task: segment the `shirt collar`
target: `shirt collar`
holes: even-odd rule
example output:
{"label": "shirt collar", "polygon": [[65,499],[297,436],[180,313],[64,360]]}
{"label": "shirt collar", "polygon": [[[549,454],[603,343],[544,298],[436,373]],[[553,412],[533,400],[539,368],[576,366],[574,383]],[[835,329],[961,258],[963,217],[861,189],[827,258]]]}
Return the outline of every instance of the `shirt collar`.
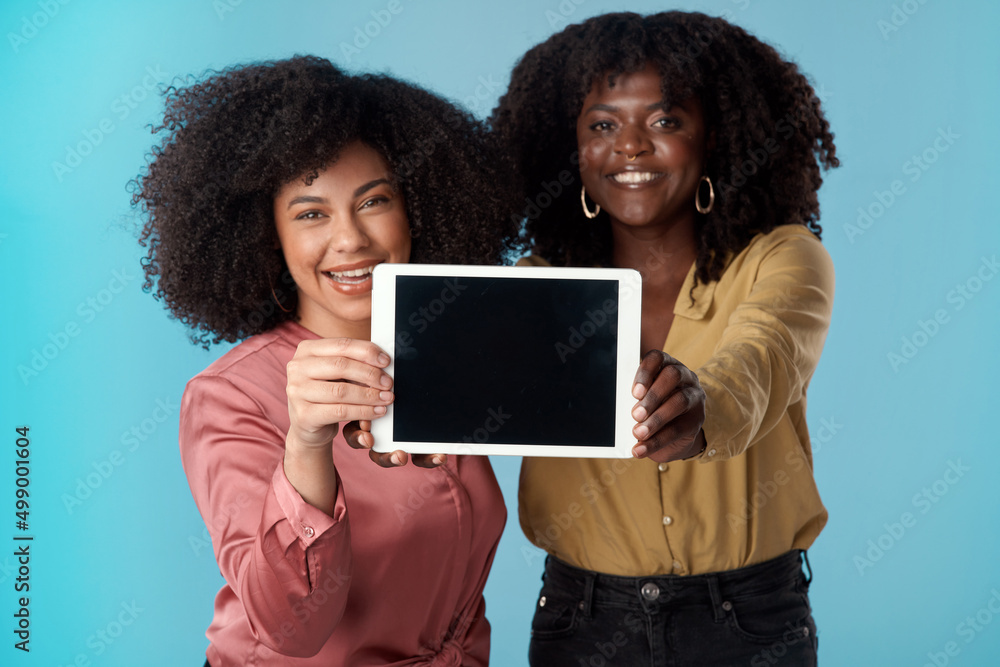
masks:
{"label": "shirt collar", "polygon": [[[707,313],[712,303],[717,281],[707,283],[701,282],[692,290],[695,280],[695,262],[691,267],[681,289],[674,307],[674,314],[690,319],[697,320],[703,319]],[[694,300],[692,305],[692,295]]]}

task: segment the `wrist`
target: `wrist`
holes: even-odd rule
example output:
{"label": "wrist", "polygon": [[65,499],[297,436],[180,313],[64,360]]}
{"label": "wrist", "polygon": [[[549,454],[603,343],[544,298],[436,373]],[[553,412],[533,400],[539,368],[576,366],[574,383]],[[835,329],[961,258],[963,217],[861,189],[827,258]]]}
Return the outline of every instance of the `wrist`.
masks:
{"label": "wrist", "polygon": [[707,440],[703,429],[698,432],[692,446],[693,452],[689,456],[685,457],[685,460],[698,458],[707,450]]}
{"label": "wrist", "polygon": [[332,454],[332,446],[299,448],[293,443],[287,443],[282,465],[285,475],[289,482],[305,502],[332,516],[337,493],[336,472]]}
{"label": "wrist", "polygon": [[294,430],[290,430],[286,436],[285,447],[286,454],[291,453],[297,456],[318,456],[322,454],[329,455],[332,450],[332,446],[333,438],[338,434],[336,429],[332,435],[328,434],[310,433],[303,434],[299,433]]}

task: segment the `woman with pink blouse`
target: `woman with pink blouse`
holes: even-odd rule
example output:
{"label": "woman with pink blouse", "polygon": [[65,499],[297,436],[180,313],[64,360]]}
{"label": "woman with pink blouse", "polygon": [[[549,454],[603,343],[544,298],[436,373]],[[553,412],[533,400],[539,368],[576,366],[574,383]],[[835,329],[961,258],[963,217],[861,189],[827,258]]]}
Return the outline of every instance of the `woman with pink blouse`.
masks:
{"label": "woman with pink blouse", "polygon": [[482,142],[480,125],[446,102],[416,87],[381,76],[347,76],[322,58],[300,57],[233,68],[168,93],[161,141],[135,186],[134,201],[143,211],[146,284],[201,345],[244,340],[190,381],[182,398],[180,455],[194,498],[207,525],[225,584],[216,597],[206,662],[213,667],[256,665],[486,665],[489,657],[489,629],[482,592],[506,516],[500,491],[486,457],[414,456],[410,466],[405,453],[378,454],[346,445],[345,431],[370,446],[369,425],[394,399],[387,355],[370,342],[372,268],[382,262],[499,263],[515,224],[502,216],[503,182]]}

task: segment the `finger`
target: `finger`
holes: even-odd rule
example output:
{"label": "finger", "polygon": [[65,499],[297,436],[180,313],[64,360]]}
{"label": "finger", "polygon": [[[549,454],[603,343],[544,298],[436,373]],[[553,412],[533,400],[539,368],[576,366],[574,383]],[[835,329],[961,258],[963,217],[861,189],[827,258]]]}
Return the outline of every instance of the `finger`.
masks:
{"label": "finger", "polygon": [[374,388],[388,389],[392,387],[392,378],[382,368],[367,361],[359,360],[344,356],[297,356],[288,362],[286,369],[289,384],[301,384],[311,380],[322,381],[347,381]]}
{"label": "finger", "polygon": [[683,382],[685,367],[680,365],[664,365],[647,388],[642,398],[632,410],[632,416],[638,422],[642,422],[662,404],[668,397],[672,395]]}
{"label": "finger", "polygon": [[[649,447],[646,456],[651,460],[662,463],[689,459],[699,454],[701,450],[700,441],[698,437],[701,431],[697,431],[694,438],[686,437],[673,439],[661,446],[654,441],[658,438],[670,438],[666,434],[655,436],[653,441],[642,443]],[[678,430],[689,434],[693,427],[685,426],[678,426]]]}
{"label": "finger", "polygon": [[665,355],[662,351],[656,350],[651,350],[643,356],[641,360],[633,382],[632,394],[637,399],[641,399],[645,396],[646,392],[658,374],[664,362]]}
{"label": "finger", "polygon": [[400,450],[390,452],[377,452],[374,450],[369,450],[369,456],[373,462],[385,468],[392,468],[401,466],[406,464],[407,460],[407,453]]}
{"label": "finger", "polygon": [[632,432],[636,439],[640,441],[649,439],[651,435],[656,434],[683,415],[699,404],[699,399],[703,400],[704,392],[698,387],[688,386],[675,390],[662,404],[657,407],[645,419],[634,426]]}
{"label": "finger", "polygon": [[667,462],[685,459],[697,453],[695,444],[700,431],[701,420],[689,413],[667,425],[648,439],[639,441],[633,449],[633,454],[638,458],[647,458],[659,462]]}
{"label": "finger", "polygon": [[434,468],[438,467],[446,462],[446,455],[442,454],[414,454],[410,457],[414,465],[424,468]]}
{"label": "finger", "polygon": [[321,339],[300,341],[295,356],[346,357],[375,366],[383,368],[389,365],[390,358],[382,349],[370,341],[366,340],[349,338],[325,338]]}
{"label": "finger", "polygon": [[293,401],[302,401],[319,404],[379,405],[389,405],[394,399],[394,393],[388,390],[368,387],[341,381],[308,380],[297,382],[290,382],[286,389],[287,397]]}
{"label": "finger", "polygon": [[364,421],[352,421],[345,424],[342,429],[343,434],[348,445],[355,449],[370,449],[374,444],[374,439],[369,430],[363,427],[363,424],[368,423],[370,429],[370,422]]}
{"label": "finger", "polygon": [[337,423],[364,420],[370,420],[384,415],[386,411],[386,406],[372,406],[341,404],[319,404],[301,401],[289,402],[289,413],[292,425],[306,429],[317,428]]}

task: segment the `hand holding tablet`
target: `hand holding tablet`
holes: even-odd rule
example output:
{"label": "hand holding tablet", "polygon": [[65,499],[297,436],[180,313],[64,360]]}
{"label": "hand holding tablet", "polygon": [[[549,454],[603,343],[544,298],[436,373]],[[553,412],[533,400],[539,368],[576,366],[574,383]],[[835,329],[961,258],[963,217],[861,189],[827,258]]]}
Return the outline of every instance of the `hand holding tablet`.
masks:
{"label": "hand holding tablet", "polygon": [[506,454],[532,456],[629,457],[635,443],[632,388],[639,351],[641,281],[638,272],[622,269],[454,266],[382,264],[374,272],[372,340],[393,358],[386,371],[394,378],[395,399],[385,416],[371,422],[376,452],[400,450],[415,453]]}

